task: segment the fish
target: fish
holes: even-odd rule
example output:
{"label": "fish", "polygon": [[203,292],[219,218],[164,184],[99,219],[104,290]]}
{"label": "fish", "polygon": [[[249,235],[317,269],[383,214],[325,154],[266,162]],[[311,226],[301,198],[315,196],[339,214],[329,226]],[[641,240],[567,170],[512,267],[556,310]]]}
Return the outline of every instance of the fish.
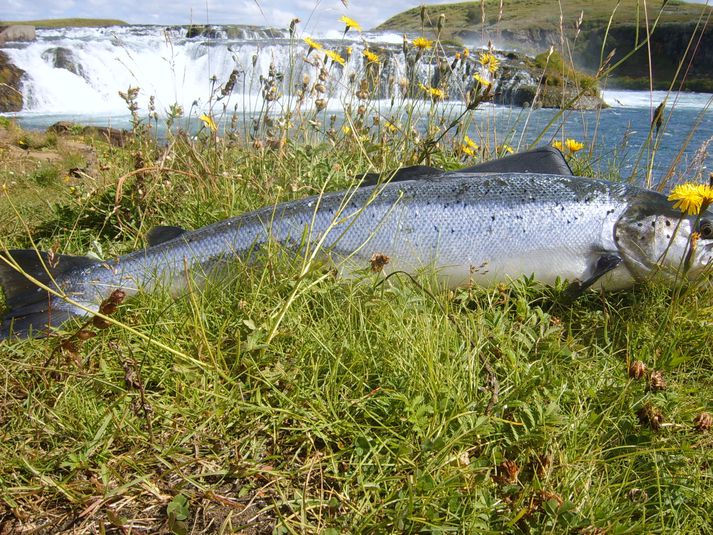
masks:
{"label": "fish", "polygon": [[575,176],[527,173],[430,172],[423,179],[407,179],[328,193],[269,206],[190,231],[177,227],[159,227],[149,232],[147,247],[111,260],[43,253],[32,250],[5,250],[0,256],[0,284],[5,292],[7,309],[0,332],[0,338],[38,336],[49,332],[70,318],[89,315],[117,289],[129,296],[167,285],[178,291],[187,286],[189,276],[207,277],[234,261],[249,262],[260,249],[273,241],[296,253],[319,252],[319,256],[329,260],[346,277],[365,271],[376,257],[384,274],[400,271],[415,274],[429,269],[448,287],[495,284],[527,276],[549,285],[566,280],[576,295],[592,287],[613,290],[625,289],[647,280],[660,280],[669,286],[699,279],[709,271],[713,257],[713,211],[692,215],[681,214],[663,194],[629,184]]}

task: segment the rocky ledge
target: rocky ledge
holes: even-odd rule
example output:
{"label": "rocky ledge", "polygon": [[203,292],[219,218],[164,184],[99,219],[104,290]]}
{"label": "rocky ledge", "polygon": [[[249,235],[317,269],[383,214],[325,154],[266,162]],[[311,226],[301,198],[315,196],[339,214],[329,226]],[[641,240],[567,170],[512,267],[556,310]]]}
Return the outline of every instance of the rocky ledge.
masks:
{"label": "rocky ledge", "polygon": [[32,41],[36,39],[35,27],[31,25],[17,24],[19,25],[0,25],[0,46],[11,41]]}
{"label": "rocky ledge", "polygon": [[0,112],[16,112],[21,110],[23,106],[23,97],[21,91],[21,82],[24,72],[10,62],[8,57],[4,52],[0,51]]}

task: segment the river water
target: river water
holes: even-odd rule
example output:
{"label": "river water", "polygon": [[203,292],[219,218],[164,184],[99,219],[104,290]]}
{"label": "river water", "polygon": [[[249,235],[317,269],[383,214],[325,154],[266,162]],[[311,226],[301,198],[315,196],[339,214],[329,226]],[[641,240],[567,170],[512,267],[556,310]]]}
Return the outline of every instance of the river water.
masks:
{"label": "river water", "polygon": [[[231,33],[219,27],[208,37],[188,38],[185,28],[166,28],[154,26],[131,26],[127,27],[38,30],[38,39],[31,43],[8,43],[3,49],[17,66],[29,73],[23,89],[26,105],[20,113],[11,114],[24,128],[43,129],[60,120],[121,128],[131,125],[126,103],[117,94],[130,86],[142,88],[138,100],[141,115],[146,116],[150,95],[160,116],[174,103],[180,104],[186,113],[175,125],[192,132],[202,127],[197,115],[211,108],[216,116],[216,93],[234,70],[238,81],[229,99],[226,116],[238,111],[244,126],[265,105],[260,94],[272,64],[279,73],[291,73],[291,80],[283,79],[281,90],[286,93],[305,76],[316,81],[319,72],[305,61],[307,48],[301,39],[290,40],[286,32],[249,29]],[[549,143],[556,139],[574,138],[585,143],[587,151],[591,149],[595,171],[608,173],[614,165],[623,178],[653,184],[665,177],[706,179],[713,168],[713,157],[707,154],[708,142],[713,152],[713,94],[605,90],[602,95],[611,108],[598,111],[561,113],[557,110],[536,110],[484,105],[469,116],[470,136],[477,141],[510,145],[517,149]],[[383,53],[382,79],[404,77],[406,68],[401,50],[401,35],[366,33],[363,40],[327,33],[319,39],[326,47],[344,53],[349,46],[353,50],[344,67],[331,68],[326,90],[326,108],[319,117],[324,125],[333,113],[341,119],[346,105],[354,105],[354,88],[346,82],[350,72],[364,71],[361,52],[366,46]],[[386,118],[415,106],[412,101],[384,99],[371,103],[370,111]],[[660,135],[653,140],[650,126],[654,110],[665,99],[667,104]],[[462,111],[460,102],[440,104],[446,116]],[[433,71],[426,64],[418,74],[427,84]],[[165,120],[158,119],[159,135],[165,135]]]}

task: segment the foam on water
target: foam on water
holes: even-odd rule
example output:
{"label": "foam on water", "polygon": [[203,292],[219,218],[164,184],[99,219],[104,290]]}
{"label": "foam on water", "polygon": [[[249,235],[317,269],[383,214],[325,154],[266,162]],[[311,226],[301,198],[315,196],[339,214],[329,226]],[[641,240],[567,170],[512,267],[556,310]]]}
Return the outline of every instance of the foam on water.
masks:
{"label": "foam on water", "polygon": [[[305,74],[312,80],[317,80],[318,71],[303,60],[308,50],[301,39],[293,42],[281,37],[265,37],[264,32],[252,31],[248,37],[228,38],[224,31],[220,37],[204,37],[186,38],[186,29],[145,26],[106,28],[79,28],[38,30],[38,39],[30,43],[17,43],[6,49],[12,62],[27,73],[23,89],[25,104],[23,113],[116,114],[126,110],[126,104],[119,96],[119,91],[126,91],[130,86],[140,88],[139,104],[143,112],[147,109],[150,95],[154,97],[159,114],[176,102],[186,110],[194,106],[203,110],[234,69],[238,71],[237,83],[228,104],[242,111],[244,104],[254,105],[262,89],[262,78],[267,77],[272,64],[281,73],[293,73],[292,84],[297,84]],[[349,45],[354,50],[346,70],[333,65],[326,98],[332,99],[345,94],[347,83],[343,73],[348,69],[357,70],[365,43],[339,34],[322,41],[328,47],[341,52]],[[53,66],[57,48],[67,50],[77,73]],[[394,75],[402,75],[404,66],[393,60],[390,65]],[[289,80],[285,80],[281,89],[285,92],[290,91]],[[378,42],[377,34],[369,34],[370,43]],[[393,40],[393,34],[387,34],[388,40]]]}
{"label": "foam on water", "polygon": [[688,93],[669,93],[666,91],[658,91],[614,90],[603,90],[602,94],[604,101],[612,107],[641,108],[650,108],[654,109],[668,97],[667,104],[670,106],[674,105],[678,108],[683,109],[707,109],[711,107],[713,102],[713,94],[692,92]]}

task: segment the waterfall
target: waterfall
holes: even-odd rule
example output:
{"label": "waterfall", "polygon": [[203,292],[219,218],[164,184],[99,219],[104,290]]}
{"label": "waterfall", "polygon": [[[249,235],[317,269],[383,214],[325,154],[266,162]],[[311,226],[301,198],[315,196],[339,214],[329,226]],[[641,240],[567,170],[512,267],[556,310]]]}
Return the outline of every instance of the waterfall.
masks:
{"label": "waterfall", "polygon": [[[280,94],[294,93],[307,78],[313,85],[319,77],[323,52],[314,50],[308,55],[308,46],[300,39],[290,39],[286,31],[242,26],[176,27],[144,26],[122,26],[105,28],[66,28],[38,30],[36,42],[14,43],[5,50],[13,64],[27,72],[23,88],[24,112],[74,114],[126,114],[127,106],[118,93],[131,87],[140,88],[138,103],[142,111],[148,110],[150,97],[154,97],[156,111],[162,113],[175,103],[187,110],[192,106],[205,110],[221,94],[232,74],[232,90],[220,101],[231,109],[256,110],[262,105],[264,82],[271,72],[277,76]],[[324,84],[324,97],[335,106],[340,100],[353,98],[365,71],[362,53],[365,47],[378,52],[381,59],[378,82],[369,81],[370,98],[392,98],[400,92],[399,83],[410,75],[415,77],[414,85],[432,83],[438,72],[435,60],[418,62],[416,73],[408,73],[400,37],[393,34],[336,35],[328,33],[319,42],[347,59],[345,66],[327,61],[329,75]]]}

